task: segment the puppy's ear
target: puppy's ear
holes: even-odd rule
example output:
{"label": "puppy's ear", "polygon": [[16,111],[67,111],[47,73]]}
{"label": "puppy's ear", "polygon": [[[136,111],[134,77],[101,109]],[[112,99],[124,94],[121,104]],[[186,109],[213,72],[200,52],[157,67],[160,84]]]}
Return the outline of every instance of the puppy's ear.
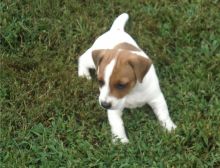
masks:
{"label": "puppy's ear", "polygon": [[96,67],[97,68],[101,62],[106,51],[105,49],[101,49],[97,50],[93,50],[92,52],[92,56],[94,63]]}
{"label": "puppy's ear", "polygon": [[146,57],[139,56],[136,54],[132,54],[129,58],[128,63],[129,61],[129,63],[133,69],[137,79],[141,84],[142,82],[142,81],[146,73],[147,73],[151,66],[152,62],[149,58],[144,58]]}

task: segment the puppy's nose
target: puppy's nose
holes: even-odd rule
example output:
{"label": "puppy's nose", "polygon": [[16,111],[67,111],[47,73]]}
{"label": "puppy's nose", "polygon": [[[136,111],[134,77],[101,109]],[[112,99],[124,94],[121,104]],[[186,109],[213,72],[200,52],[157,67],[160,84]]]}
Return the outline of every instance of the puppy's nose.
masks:
{"label": "puppy's nose", "polygon": [[101,102],[101,106],[107,109],[111,108],[111,103],[106,102],[102,101],[104,102]]}

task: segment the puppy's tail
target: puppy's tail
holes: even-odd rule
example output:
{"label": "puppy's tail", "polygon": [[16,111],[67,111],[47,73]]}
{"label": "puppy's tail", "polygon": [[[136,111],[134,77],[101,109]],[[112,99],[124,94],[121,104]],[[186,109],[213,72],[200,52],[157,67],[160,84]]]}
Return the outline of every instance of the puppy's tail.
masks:
{"label": "puppy's tail", "polygon": [[114,21],[110,29],[111,31],[114,30],[124,31],[124,28],[127,21],[129,17],[130,16],[126,13],[122,13],[124,14],[119,15]]}

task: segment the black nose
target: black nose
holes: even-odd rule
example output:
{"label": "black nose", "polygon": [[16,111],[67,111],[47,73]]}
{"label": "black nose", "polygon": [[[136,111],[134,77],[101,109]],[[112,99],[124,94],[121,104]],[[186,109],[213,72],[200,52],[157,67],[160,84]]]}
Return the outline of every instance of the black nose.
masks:
{"label": "black nose", "polygon": [[111,103],[105,102],[101,102],[101,106],[107,109],[111,108]]}

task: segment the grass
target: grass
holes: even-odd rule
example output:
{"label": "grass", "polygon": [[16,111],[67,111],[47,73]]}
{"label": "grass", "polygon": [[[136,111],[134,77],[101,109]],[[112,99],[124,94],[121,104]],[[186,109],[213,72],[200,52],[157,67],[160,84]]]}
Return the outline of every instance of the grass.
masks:
{"label": "grass", "polygon": [[[157,1],[104,1],[96,0],[88,1],[66,0],[62,1],[54,0],[45,1],[39,0],[34,1],[4,0],[0,2],[0,48],[1,52],[0,95],[1,110],[0,121],[0,167],[6,168],[13,167],[122,167],[200,167],[220,167],[220,49],[220,2],[216,0],[177,1],[165,0]],[[111,140],[110,128],[108,124],[106,113],[99,105],[97,100],[98,86],[95,80],[89,81],[77,77],[77,59],[93,42],[97,37],[108,29],[117,15],[124,12],[129,13],[130,19],[126,29],[150,56],[154,62],[160,79],[161,86],[167,100],[172,118],[178,127],[174,133],[170,134],[164,131],[155,117],[150,108],[146,107],[125,111],[124,120],[130,141],[129,145],[112,145]]]}

